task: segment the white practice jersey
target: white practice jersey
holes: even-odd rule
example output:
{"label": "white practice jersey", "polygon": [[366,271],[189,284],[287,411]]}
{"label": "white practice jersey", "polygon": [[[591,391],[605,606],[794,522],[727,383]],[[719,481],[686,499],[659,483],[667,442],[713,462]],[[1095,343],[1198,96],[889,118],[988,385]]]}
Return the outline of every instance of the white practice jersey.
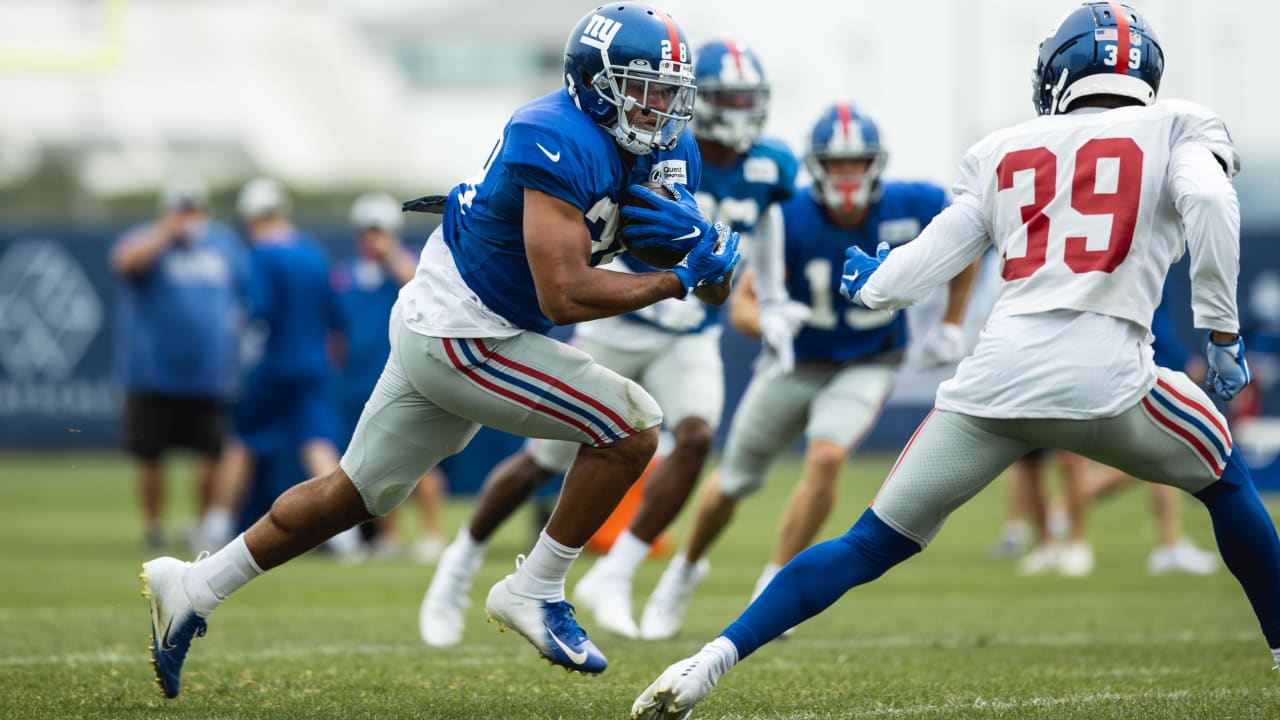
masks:
{"label": "white practice jersey", "polygon": [[862,289],[860,299],[872,308],[896,308],[910,304],[966,266],[992,243],[1001,255],[1002,286],[974,354],[961,363],[955,376],[939,388],[937,407],[979,417],[1109,418],[1131,406],[1155,384],[1149,328],[1169,266],[1190,248],[1193,308],[1196,327],[1233,333],[1239,328],[1235,297],[1239,260],[1239,210],[1229,178],[1240,164],[1223,122],[1204,107],[1181,101],[1163,101],[1149,107],[1085,108],[1064,115],[1044,116],[992,134],[971,148],[962,160],[953,203],[912,244],[896,249]]}

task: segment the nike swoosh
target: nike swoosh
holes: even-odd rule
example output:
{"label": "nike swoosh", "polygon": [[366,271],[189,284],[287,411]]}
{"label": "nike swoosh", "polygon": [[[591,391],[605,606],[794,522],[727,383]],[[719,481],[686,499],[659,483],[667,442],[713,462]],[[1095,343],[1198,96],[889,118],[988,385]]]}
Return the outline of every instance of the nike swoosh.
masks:
{"label": "nike swoosh", "polygon": [[581,665],[588,659],[588,653],[585,651],[575,652],[559,639],[551,629],[544,624],[544,627],[552,639],[574,664]]}
{"label": "nike swoosh", "polygon": [[554,163],[558,162],[561,156],[560,151],[557,151],[553,154],[539,143],[534,144]]}
{"label": "nike swoosh", "polygon": [[849,282],[855,282],[859,276],[859,272],[856,272],[852,274],[846,274],[842,276],[842,280]]}
{"label": "nike swoosh", "polygon": [[693,238],[697,237],[701,235],[701,231],[695,226],[691,226],[692,228],[691,232],[673,239],[676,240],[681,240]]}
{"label": "nike swoosh", "polygon": [[160,638],[160,647],[162,651],[168,652],[178,647],[169,643],[169,638],[173,622],[173,618],[171,615],[169,622]]}

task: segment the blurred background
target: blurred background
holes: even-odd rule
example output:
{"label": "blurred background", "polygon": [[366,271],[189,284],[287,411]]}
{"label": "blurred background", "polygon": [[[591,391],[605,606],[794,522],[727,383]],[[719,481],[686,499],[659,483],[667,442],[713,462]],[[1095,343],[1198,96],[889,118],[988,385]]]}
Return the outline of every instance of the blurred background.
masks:
{"label": "blurred background", "polygon": [[[263,175],[278,179],[292,196],[295,222],[338,258],[351,255],[354,240],[346,218],[355,197],[374,189],[402,198],[445,191],[477,169],[512,108],[559,86],[565,30],[588,8],[580,1],[390,0],[0,0],[0,436],[3,447],[114,447],[119,441],[122,394],[113,360],[119,282],[108,267],[108,251],[124,229],[155,218],[158,192],[175,172],[195,173],[210,185],[212,217],[234,225],[234,197],[246,180]],[[728,35],[754,46],[766,65],[773,91],[769,131],[800,152],[814,115],[833,99],[852,99],[878,121],[890,153],[889,176],[951,183],[960,153],[987,132],[1032,116],[1029,78],[1038,42],[1072,2],[918,0],[912,4],[791,2],[783,15],[774,1],[666,1],[694,44]],[[1275,129],[1280,97],[1255,80],[1272,58],[1268,32],[1280,22],[1280,5],[1257,0],[1135,2],[1151,18],[1168,58],[1161,96],[1195,99],[1224,116],[1245,161],[1237,182],[1244,218],[1245,275],[1240,294],[1262,393],[1240,415],[1276,413],[1274,343],[1280,313],[1280,135]],[[937,376],[906,376],[871,446],[896,450],[930,401]],[[1249,433],[1262,465],[1271,463],[1280,435],[1264,422]],[[420,245],[436,218],[408,216],[404,245]],[[729,357],[730,407],[748,372],[746,358]],[[1180,309],[1178,332],[1190,347],[1202,343]],[[1186,273],[1175,271],[1170,293],[1185,298]]]}

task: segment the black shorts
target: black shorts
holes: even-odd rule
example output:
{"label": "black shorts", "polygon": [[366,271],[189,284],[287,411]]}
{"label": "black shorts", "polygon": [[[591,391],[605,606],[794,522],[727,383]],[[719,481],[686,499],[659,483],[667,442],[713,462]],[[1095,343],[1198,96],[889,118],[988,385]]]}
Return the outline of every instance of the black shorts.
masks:
{"label": "black shorts", "polygon": [[141,393],[126,396],[123,423],[124,448],[132,455],[143,460],[159,459],[167,450],[178,448],[188,449],[206,457],[216,457],[220,454],[227,431],[227,415],[225,407],[221,402],[206,398],[172,396]]}

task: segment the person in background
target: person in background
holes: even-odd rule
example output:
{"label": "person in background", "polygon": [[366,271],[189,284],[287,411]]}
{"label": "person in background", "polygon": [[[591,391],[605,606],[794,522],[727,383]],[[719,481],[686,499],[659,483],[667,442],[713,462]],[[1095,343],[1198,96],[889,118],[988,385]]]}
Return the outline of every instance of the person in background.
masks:
{"label": "person in background", "polygon": [[[385,325],[402,287],[414,277],[418,258],[401,245],[403,222],[400,203],[385,193],[371,192],[358,197],[351,209],[350,222],[355,234],[355,255],[335,265],[331,274],[331,286],[335,296],[339,333],[334,351],[337,376],[337,401],[343,432],[343,446],[349,441],[366,402],[374,388],[390,353],[390,343]],[[444,548],[438,510],[443,494],[442,475],[434,470],[422,478],[415,491],[419,501],[423,534],[414,547],[414,555],[423,562],[435,562]],[[380,556],[395,555],[400,549],[392,513],[362,527],[370,528],[374,554]]]}
{"label": "person in background", "polygon": [[137,460],[139,493],[145,525],[145,544],[152,549],[165,546],[162,518],[165,478],[164,457],[169,450],[180,448],[196,453],[197,510],[201,518],[210,510],[217,468],[227,430],[227,408],[236,384],[236,360],[247,275],[247,259],[238,238],[228,226],[209,220],[207,186],[196,176],[177,176],[163,188],[156,220],[127,231],[110,252],[110,267],[122,279],[116,358],[126,396],[123,419],[124,447]]}

